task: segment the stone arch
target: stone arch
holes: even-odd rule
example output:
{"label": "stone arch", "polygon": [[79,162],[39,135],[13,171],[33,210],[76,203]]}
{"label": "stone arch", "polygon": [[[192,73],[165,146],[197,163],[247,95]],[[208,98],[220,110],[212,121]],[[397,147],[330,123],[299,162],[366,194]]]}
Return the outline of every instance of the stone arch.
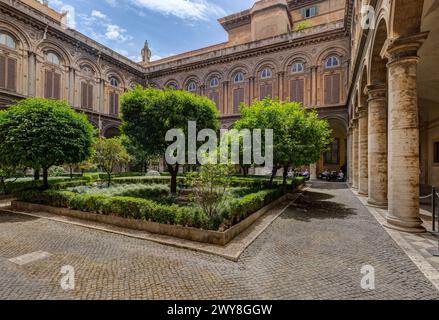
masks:
{"label": "stone arch", "polygon": [[394,0],[391,5],[390,20],[391,22],[389,27],[390,33],[391,38],[395,38],[413,35],[419,33],[421,30],[421,23],[423,10],[423,6],[424,0]]}
{"label": "stone arch", "polygon": [[207,72],[205,76],[202,80],[203,84],[205,84],[207,88],[208,86],[209,88],[209,83],[212,78],[216,76],[219,80],[219,81],[224,80],[224,75],[221,71],[215,70],[213,71],[211,71]]}
{"label": "stone arch", "polygon": [[372,39],[369,60],[368,65],[370,66],[369,69],[368,82],[373,85],[378,84],[385,84],[387,81],[387,63],[386,59],[382,56],[382,51],[388,38],[388,28],[386,18],[382,18],[377,22],[375,32]]}
{"label": "stone arch", "polygon": [[105,81],[108,82],[111,77],[114,77],[119,80],[120,85],[120,89],[124,90],[127,87],[125,79],[121,73],[114,69],[110,69],[105,72]]}
{"label": "stone arch", "polygon": [[49,51],[52,51],[58,55],[59,55],[62,60],[64,66],[69,67],[73,65],[72,63],[72,59],[69,53],[60,45],[56,42],[51,40],[43,40],[38,44],[37,49],[37,53],[41,56],[44,61],[45,57],[45,53]]}
{"label": "stone arch", "polygon": [[285,62],[282,67],[282,70],[286,72],[286,74],[292,73],[291,72],[291,68],[293,63],[297,62],[301,62],[305,64],[304,65],[305,69],[306,69],[312,65],[312,59],[307,53],[303,52],[299,52],[292,55],[288,58],[285,61]]}
{"label": "stone arch", "polygon": [[279,67],[277,63],[274,59],[263,59],[256,64],[253,70],[253,76],[257,78],[259,78],[259,74],[264,68],[268,67],[272,69],[273,77],[275,76],[279,69]]}
{"label": "stone arch", "polygon": [[195,82],[197,86],[197,90],[199,89],[200,85],[201,85],[200,80],[198,76],[194,74],[193,74],[186,77],[183,83],[183,87],[182,89],[186,90],[190,82]]}
{"label": "stone arch", "polygon": [[83,66],[86,65],[90,66],[94,71],[95,73],[95,77],[97,78],[101,78],[102,72],[102,71],[98,65],[94,62],[91,60],[87,58],[80,58],[76,60],[75,65],[78,69],[82,69]]}
{"label": "stone arch", "polygon": [[106,138],[112,138],[117,137],[121,135],[121,131],[120,130],[117,126],[111,125],[107,127],[103,130],[103,136]]}
{"label": "stone arch", "polygon": [[2,20],[0,18],[0,31],[4,31],[8,33],[16,40],[18,47],[18,49],[25,50],[30,50],[32,49],[31,42],[27,34],[26,34],[22,32],[20,27],[16,26],[15,24],[8,21]]}
{"label": "stone arch", "polygon": [[328,58],[333,55],[339,58],[340,60],[340,68],[348,57],[348,53],[347,52],[344,48],[340,47],[330,47],[332,48],[327,48],[321,51],[318,56],[317,60],[317,64],[324,68],[325,67],[325,63]]}
{"label": "stone arch", "polygon": [[226,76],[226,78],[231,81],[233,81],[232,80],[236,73],[241,72],[243,73],[245,77],[248,77],[250,74],[250,68],[245,64],[239,63],[241,64],[236,64],[232,66]]}
{"label": "stone arch", "polygon": [[177,89],[182,89],[182,88],[179,81],[177,79],[173,78],[171,79],[169,79],[164,83],[163,88],[166,88],[173,83],[175,83],[177,87]]}

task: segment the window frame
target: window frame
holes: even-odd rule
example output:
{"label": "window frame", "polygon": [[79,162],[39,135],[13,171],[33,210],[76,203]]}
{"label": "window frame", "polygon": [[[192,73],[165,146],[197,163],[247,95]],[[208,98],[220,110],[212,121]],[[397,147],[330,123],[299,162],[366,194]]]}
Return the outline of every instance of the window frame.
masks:
{"label": "window frame", "polygon": [[[194,82],[193,80],[189,82],[186,88],[188,92],[193,92],[191,93],[197,92],[198,87],[195,81]],[[189,88],[193,85],[193,89]]]}
{"label": "window frame", "polygon": [[[260,78],[264,80],[268,79],[272,79],[273,77],[273,72],[271,68],[269,67],[267,67],[263,69],[262,70],[260,74]],[[265,71],[266,73],[264,76]]]}
{"label": "window frame", "polygon": [[[337,137],[336,136],[330,144],[330,150],[326,151],[324,154],[324,165],[340,165],[340,155],[341,139]],[[337,150],[334,150],[333,148],[335,142],[337,146]],[[331,157],[331,159],[329,162],[327,157],[330,153]],[[336,160],[335,158],[335,162],[333,157],[335,154]],[[336,151],[336,155],[335,153]]]}
{"label": "window frame", "polygon": [[[61,58],[56,52],[52,51],[47,51],[45,55],[45,62],[48,64],[56,66],[61,66]],[[49,59],[49,57],[55,57],[57,61],[58,62],[54,62],[53,59]]]}
{"label": "window frame", "polygon": [[[2,46],[11,50],[17,50],[17,42],[15,38],[8,33],[3,31],[0,31],[0,40],[2,36],[3,36],[5,40],[4,43],[0,42],[0,46]],[[8,40],[12,41],[13,46],[8,45]]]}
{"label": "window frame", "polygon": [[[340,67],[340,61],[339,57],[335,56],[336,55],[332,55],[328,57],[325,62],[325,68],[327,68],[327,69]],[[338,62],[335,64],[333,64],[334,61]],[[330,62],[331,60],[331,64],[329,64]]]}
{"label": "window frame", "polygon": [[[303,73],[305,69],[304,64],[303,62],[295,62],[292,64],[291,71],[294,74],[298,74]],[[295,66],[299,66],[300,65],[301,70],[297,71],[293,70],[295,69]]]}
{"label": "window frame", "polygon": [[[245,78],[243,73],[242,72],[238,72],[234,75],[233,82],[235,84],[239,84],[244,82]],[[240,76],[239,79],[238,78],[237,80],[238,76]]]}
{"label": "window frame", "polygon": [[[212,77],[209,82],[209,87],[211,88],[215,88],[219,87],[219,78],[217,77]],[[212,83],[215,79],[216,80],[215,85],[212,85]]]}

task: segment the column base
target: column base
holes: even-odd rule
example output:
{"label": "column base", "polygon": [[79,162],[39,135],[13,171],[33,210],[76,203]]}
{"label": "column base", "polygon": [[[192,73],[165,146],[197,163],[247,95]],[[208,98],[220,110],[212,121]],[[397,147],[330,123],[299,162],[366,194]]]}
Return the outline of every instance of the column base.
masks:
{"label": "column base", "polygon": [[368,200],[368,206],[382,209],[387,209],[388,207],[388,203],[386,202],[380,202],[369,199]]}
{"label": "column base", "polygon": [[358,195],[363,196],[368,196],[368,192],[360,191],[358,191]]}
{"label": "column base", "polygon": [[384,225],[387,228],[405,232],[410,233],[424,233],[427,231],[422,225],[422,220],[416,221],[409,221],[411,222],[401,220],[393,217],[388,216]]}

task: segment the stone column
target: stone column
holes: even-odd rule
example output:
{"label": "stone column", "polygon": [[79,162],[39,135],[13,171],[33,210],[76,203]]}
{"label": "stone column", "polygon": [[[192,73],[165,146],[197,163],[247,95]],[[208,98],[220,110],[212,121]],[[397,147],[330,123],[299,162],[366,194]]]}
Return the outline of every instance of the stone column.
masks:
{"label": "stone column", "polygon": [[367,86],[369,119],[368,136],[368,146],[369,156],[368,160],[369,166],[369,195],[368,204],[380,207],[387,207],[387,187],[388,181],[387,174],[388,170],[387,157],[387,101],[386,96],[387,90],[385,84],[372,85]]}
{"label": "stone column", "polygon": [[359,108],[358,131],[359,138],[358,145],[359,143],[358,152],[358,170],[359,174],[358,187],[358,193],[361,195],[368,195],[368,112],[366,106],[362,106]]}
{"label": "stone column", "polygon": [[229,94],[228,91],[228,81],[224,81],[223,84],[223,114],[225,115],[229,114],[228,103]]}
{"label": "stone column", "polygon": [[352,188],[357,189],[358,189],[359,181],[359,165],[358,161],[359,149],[359,139],[358,120],[359,119],[355,118],[352,123],[353,132],[352,157]]}
{"label": "stone column", "polygon": [[254,77],[249,77],[248,80],[248,101],[249,105],[251,105],[253,101],[254,97],[253,90],[254,92]]}
{"label": "stone column", "polygon": [[284,100],[284,72],[280,71],[282,72],[278,72],[278,97],[280,100]]}
{"label": "stone column", "polygon": [[388,166],[389,172],[388,195],[388,208],[387,223],[388,227],[408,232],[425,232],[419,212],[420,185],[419,144],[419,117],[417,89],[417,67],[419,59],[417,53],[427,35],[427,33],[394,40],[387,44],[386,54],[388,59],[389,117],[389,143]]}
{"label": "stone column", "polygon": [[75,107],[75,69],[72,67],[70,67],[69,70],[69,76],[68,95],[68,99],[71,106]]}
{"label": "stone column", "polygon": [[102,79],[100,79],[99,86],[99,111],[100,113],[104,113],[104,107],[105,95],[104,84],[104,80]]}
{"label": "stone column", "polygon": [[353,130],[351,126],[350,125],[348,133],[347,146],[347,153],[348,157],[347,161],[348,161],[347,183],[350,185],[352,185],[352,180],[353,168],[352,164],[353,164],[352,154],[353,134]]}
{"label": "stone column", "polygon": [[310,179],[313,180],[317,180],[317,164],[315,163],[310,165]]}
{"label": "stone column", "polygon": [[36,97],[36,56],[34,52],[30,51],[28,53],[28,95],[32,97]]}

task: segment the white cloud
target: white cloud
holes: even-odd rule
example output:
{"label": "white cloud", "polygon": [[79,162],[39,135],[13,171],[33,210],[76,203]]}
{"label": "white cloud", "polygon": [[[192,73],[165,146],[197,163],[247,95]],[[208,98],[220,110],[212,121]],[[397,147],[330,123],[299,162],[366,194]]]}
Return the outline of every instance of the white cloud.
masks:
{"label": "white cloud", "polygon": [[222,8],[205,0],[129,0],[135,5],[167,15],[172,15],[182,19],[201,20],[209,20],[209,18],[223,16],[227,13]]}
{"label": "white cloud", "polygon": [[101,19],[106,19],[107,17],[106,15],[101,12],[97,10],[92,10],[91,16],[94,17]]}
{"label": "white cloud", "polygon": [[132,39],[132,37],[127,35],[125,35],[126,31],[127,30],[122,28],[117,25],[112,24],[108,24],[106,30],[105,37],[109,40],[124,42]]}

